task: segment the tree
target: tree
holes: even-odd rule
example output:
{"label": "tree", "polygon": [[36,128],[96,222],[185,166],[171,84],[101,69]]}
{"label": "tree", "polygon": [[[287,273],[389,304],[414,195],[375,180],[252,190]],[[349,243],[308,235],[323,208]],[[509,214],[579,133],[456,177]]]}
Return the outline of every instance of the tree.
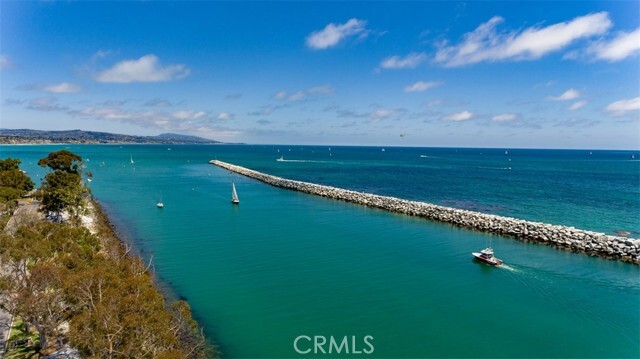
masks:
{"label": "tree", "polygon": [[63,171],[69,173],[73,173],[80,174],[82,163],[82,158],[78,155],[71,152],[67,150],[61,150],[56,152],[52,152],[45,158],[43,158],[38,161],[38,165],[44,167],[48,167],[55,171]]}
{"label": "tree", "polygon": [[0,201],[5,202],[16,199],[32,190],[34,187],[34,183],[24,172],[19,169],[20,160],[18,159],[8,158],[5,160],[0,159]]}
{"label": "tree", "polygon": [[77,220],[79,214],[84,208],[84,197],[87,192],[86,187],[82,184],[81,173],[81,169],[82,157],[66,150],[59,151],[50,153],[47,157],[39,160],[38,165],[51,168],[53,172],[48,173],[43,180],[41,188],[42,204],[42,210],[47,213],[52,213],[56,220],[60,221],[62,211],[68,211],[72,220]]}
{"label": "tree", "polygon": [[39,222],[29,226],[20,227],[13,237],[3,234],[0,238],[0,255],[3,265],[3,271],[0,277],[0,296],[3,296],[0,306],[9,312],[19,316],[36,328],[39,334],[41,351],[46,351],[50,343],[49,338],[58,336],[58,329],[62,323],[68,319],[66,295],[63,289],[63,284],[69,270],[64,264],[70,263],[65,258],[76,251],[80,246],[75,239],[86,237],[87,230],[83,228],[62,227],[51,223]]}

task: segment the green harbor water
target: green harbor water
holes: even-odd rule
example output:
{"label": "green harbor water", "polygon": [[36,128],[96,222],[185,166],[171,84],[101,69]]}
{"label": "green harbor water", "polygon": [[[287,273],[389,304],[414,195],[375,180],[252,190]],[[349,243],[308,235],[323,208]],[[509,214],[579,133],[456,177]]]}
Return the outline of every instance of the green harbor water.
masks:
{"label": "green harbor water", "polygon": [[[216,342],[226,358],[294,358],[314,356],[297,354],[292,344],[297,336],[355,337],[357,351],[364,349],[363,338],[370,334],[374,350],[373,354],[326,354],[321,357],[432,358],[470,357],[479,358],[640,358],[640,266],[575,254],[541,245],[479,233],[433,222],[275,188],[207,164],[214,158],[278,175],[321,182],[359,190],[442,203],[474,204],[480,210],[509,215],[526,212],[527,219],[570,225],[609,233],[623,229],[635,233],[638,229],[638,162],[628,163],[629,153],[599,153],[601,166],[585,164],[574,154],[512,151],[511,171],[486,171],[477,167],[505,168],[503,157],[482,159],[467,152],[428,153],[442,161],[425,163],[425,149],[405,149],[406,159],[390,147],[384,152],[397,157],[385,163],[378,148],[333,149],[331,158],[317,156],[322,149],[305,148],[306,154],[292,154],[283,146],[135,146],[67,146],[88,160],[87,170],[93,172],[92,190],[126,241],[130,241],[146,259],[152,258],[158,279],[175,295],[187,299],[208,337]],[[46,173],[34,163],[49,152],[66,146],[1,146],[1,157],[22,157],[25,170],[36,179]],[[470,254],[490,244],[506,265],[497,269],[474,262]],[[231,182],[235,182],[241,202],[238,207],[230,204]],[[545,181],[561,181],[550,185],[531,173],[555,173]],[[282,153],[288,159],[308,162],[275,162]],[[389,172],[408,179],[386,181]],[[440,173],[441,178],[422,173],[427,170]],[[555,156],[568,164],[546,161]],[[165,208],[155,208],[161,197]],[[583,188],[592,188],[595,193],[584,193]],[[301,341],[301,350],[310,347]]]}

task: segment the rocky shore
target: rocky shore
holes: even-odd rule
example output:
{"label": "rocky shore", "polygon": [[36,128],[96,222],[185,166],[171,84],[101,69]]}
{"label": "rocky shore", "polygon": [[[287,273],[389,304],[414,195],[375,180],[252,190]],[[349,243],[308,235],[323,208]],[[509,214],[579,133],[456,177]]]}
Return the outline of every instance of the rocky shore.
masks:
{"label": "rocky shore", "polygon": [[512,237],[520,240],[544,243],[574,252],[581,252],[590,255],[632,263],[640,264],[640,239],[620,237],[558,225],[554,225],[471,211],[452,208],[421,202],[359,192],[305,182],[290,180],[266,174],[217,160],[211,160],[209,163],[248,177],[253,178],[274,186],[329,198],[346,201],[371,207],[447,223],[484,232]]}

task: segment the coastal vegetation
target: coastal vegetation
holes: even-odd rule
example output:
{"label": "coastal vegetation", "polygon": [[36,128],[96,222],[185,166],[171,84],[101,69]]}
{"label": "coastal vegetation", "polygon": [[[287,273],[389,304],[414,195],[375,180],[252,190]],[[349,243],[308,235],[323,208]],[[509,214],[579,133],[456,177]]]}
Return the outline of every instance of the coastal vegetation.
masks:
{"label": "coastal vegetation", "polygon": [[[169,304],[155,286],[150,271],[151,265],[131,253],[131,247],[120,241],[98,204],[91,199],[90,192],[82,183],[82,157],[65,150],[52,153],[37,163],[51,170],[45,177],[36,197],[41,200],[20,204],[23,208],[36,206],[51,220],[43,220],[42,216],[25,216],[29,211],[12,208],[14,218],[24,216],[0,233],[0,307],[34,328],[38,335],[38,340],[34,342],[40,354],[47,355],[66,345],[78,351],[81,356],[92,358],[201,358],[217,356],[216,350],[206,341],[202,330],[192,316],[188,303],[180,300]],[[29,191],[33,183],[12,180],[20,160],[6,159],[0,163],[0,184],[10,189],[2,192],[21,194]],[[16,198],[13,194],[10,200],[2,198],[3,205]]]}
{"label": "coastal vegetation", "polygon": [[161,134],[156,136],[137,136],[91,131],[74,130],[58,131],[49,131],[25,129],[0,129],[0,144],[38,144],[61,143],[88,144],[104,144],[113,143],[122,144],[126,143],[147,144],[216,144],[221,142],[200,137],[170,133]]}

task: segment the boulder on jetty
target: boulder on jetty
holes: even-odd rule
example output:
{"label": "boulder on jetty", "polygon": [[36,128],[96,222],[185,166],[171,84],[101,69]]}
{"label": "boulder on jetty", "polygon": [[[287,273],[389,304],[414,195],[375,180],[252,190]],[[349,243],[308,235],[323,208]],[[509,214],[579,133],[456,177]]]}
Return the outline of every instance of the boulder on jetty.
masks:
{"label": "boulder on jetty", "polygon": [[508,217],[435,205],[430,203],[406,200],[393,197],[364,193],[311,183],[286,179],[266,174],[228,163],[212,159],[209,163],[248,177],[253,178],[274,186],[320,196],[349,202],[409,215],[452,224],[474,230],[516,238],[522,240],[543,243],[574,252],[581,252],[590,255],[632,263],[640,264],[640,240],[621,236],[614,236],[563,226],[534,222]]}

